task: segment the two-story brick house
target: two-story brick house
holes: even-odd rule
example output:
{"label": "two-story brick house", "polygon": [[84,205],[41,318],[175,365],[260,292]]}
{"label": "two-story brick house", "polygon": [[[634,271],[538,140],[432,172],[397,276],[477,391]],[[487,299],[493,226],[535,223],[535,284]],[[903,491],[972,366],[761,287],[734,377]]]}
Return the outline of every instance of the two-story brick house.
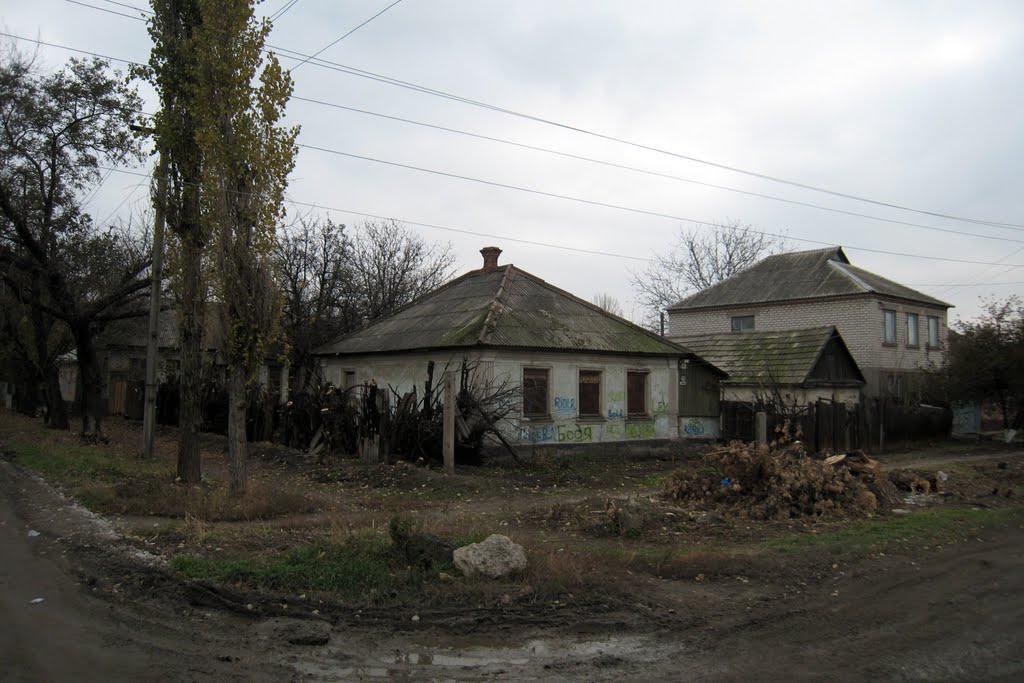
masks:
{"label": "two-story brick house", "polygon": [[913,392],[916,377],[922,368],[942,364],[950,304],[852,265],[840,246],[825,249],[772,255],[737,275],[697,293],[669,308],[669,336],[674,338],[723,332],[780,331],[835,325],[866,379],[865,395],[904,397]]}

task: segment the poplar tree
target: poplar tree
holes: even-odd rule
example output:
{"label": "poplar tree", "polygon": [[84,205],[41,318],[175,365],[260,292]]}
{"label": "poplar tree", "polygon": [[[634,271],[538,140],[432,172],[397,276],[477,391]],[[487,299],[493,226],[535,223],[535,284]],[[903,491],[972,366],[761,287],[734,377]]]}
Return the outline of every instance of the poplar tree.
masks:
{"label": "poplar tree", "polygon": [[210,262],[214,265],[213,288],[217,302],[216,308],[229,366],[229,398],[228,435],[230,490],[233,495],[244,494],[246,486],[246,389],[278,338],[282,302],[272,261],[276,228],[284,217],[283,198],[288,176],[294,165],[298,127],[283,127],[281,120],[292,89],[292,80],[272,53],[264,57],[263,47],[271,26],[269,20],[256,21],[252,0],[199,0],[201,24],[197,30],[195,43],[199,90],[206,96],[196,99],[197,138],[202,155],[202,208],[214,248]]}
{"label": "poplar tree", "polygon": [[[216,316],[229,364],[229,465],[232,494],[245,492],[245,390],[277,336],[281,304],[270,260],[276,227],[283,216],[283,195],[288,173],[293,168],[298,129],[280,125],[293,81],[273,55],[263,56],[263,46],[272,24],[255,20],[253,0],[154,0],[150,32],[154,44],[148,69],[141,72],[159,90],[162,106],[154,121],[157,147],[168,165],[168,191],[164,209],[173,238],[171,256],[181,319],[181,401],[178,476],[189,484],[201,481],[198,435],[201,419],[203,348],[207,319]],[[206,293],[215,297],[215,305],[206,310]]]}
{"label": "poplar tree", "polygon": [[161,105],[153,120],[155,143],[166,169],[166,193],[153,199],[162,204],[169,233],[167,272],[171,275],[180,325],[180,358],[179,433],[177,475],[181,482],[195,484],[201,481],[199,434],[202,418],[202,388],[206,290],[203,269],[203,251],[209,239],[208,229],[201,216],[200,191],[202,161],[197,134],[196,107],[202,95],[199,85],[195,35],[202,21],[198,0],[152,0],[153,15],[149,23],[149,31],[153,44],[148,67],[136,69],[136,75],[147,79],[157,91]]}

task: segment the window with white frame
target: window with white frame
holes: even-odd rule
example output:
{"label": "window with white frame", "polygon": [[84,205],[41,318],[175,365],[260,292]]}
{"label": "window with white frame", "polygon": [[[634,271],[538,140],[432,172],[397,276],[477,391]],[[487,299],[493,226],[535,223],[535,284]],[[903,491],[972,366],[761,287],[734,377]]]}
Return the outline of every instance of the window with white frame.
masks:
{"label": "window with white frame", "polygon": [[906,313],[907,340],[906,343],[908,347],[919,347],[919,332],[918,328],[919,322],[919,316],[915,313]]}
{"label": "window with white frame", "polygon": [[896,344],[896,310],[883,309],[883,343],[888,344]]}

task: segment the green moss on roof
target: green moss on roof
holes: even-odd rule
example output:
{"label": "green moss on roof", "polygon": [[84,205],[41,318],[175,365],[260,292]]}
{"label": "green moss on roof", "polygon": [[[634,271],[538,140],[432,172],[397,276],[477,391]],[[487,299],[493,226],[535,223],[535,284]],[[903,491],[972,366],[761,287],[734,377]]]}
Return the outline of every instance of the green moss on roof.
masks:
{"label": "green moss on roof", "polygon": [[322,355],[392,352],[474,346],[547,350],[567,350],[609,353],[684,356],[687,350],[549,284],[537,277],[509,265],[492,272],[471,271],[389,316],[317,350]]}

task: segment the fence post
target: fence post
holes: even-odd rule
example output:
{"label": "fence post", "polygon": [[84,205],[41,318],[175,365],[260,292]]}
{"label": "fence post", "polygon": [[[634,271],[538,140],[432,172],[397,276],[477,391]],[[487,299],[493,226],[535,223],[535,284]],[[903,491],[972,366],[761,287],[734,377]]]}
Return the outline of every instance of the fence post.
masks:
{"label": "fence post", "polygon": [[760,411],[755,414],[755,438],[758,444],[767,444],[767,413]]}
{"label": "fence post", "polygon": [[452,373],[445,373],[444,380],[443,435],[443,459],[445,473],[454,474],[454,448],[456,403],[454,385]]}

